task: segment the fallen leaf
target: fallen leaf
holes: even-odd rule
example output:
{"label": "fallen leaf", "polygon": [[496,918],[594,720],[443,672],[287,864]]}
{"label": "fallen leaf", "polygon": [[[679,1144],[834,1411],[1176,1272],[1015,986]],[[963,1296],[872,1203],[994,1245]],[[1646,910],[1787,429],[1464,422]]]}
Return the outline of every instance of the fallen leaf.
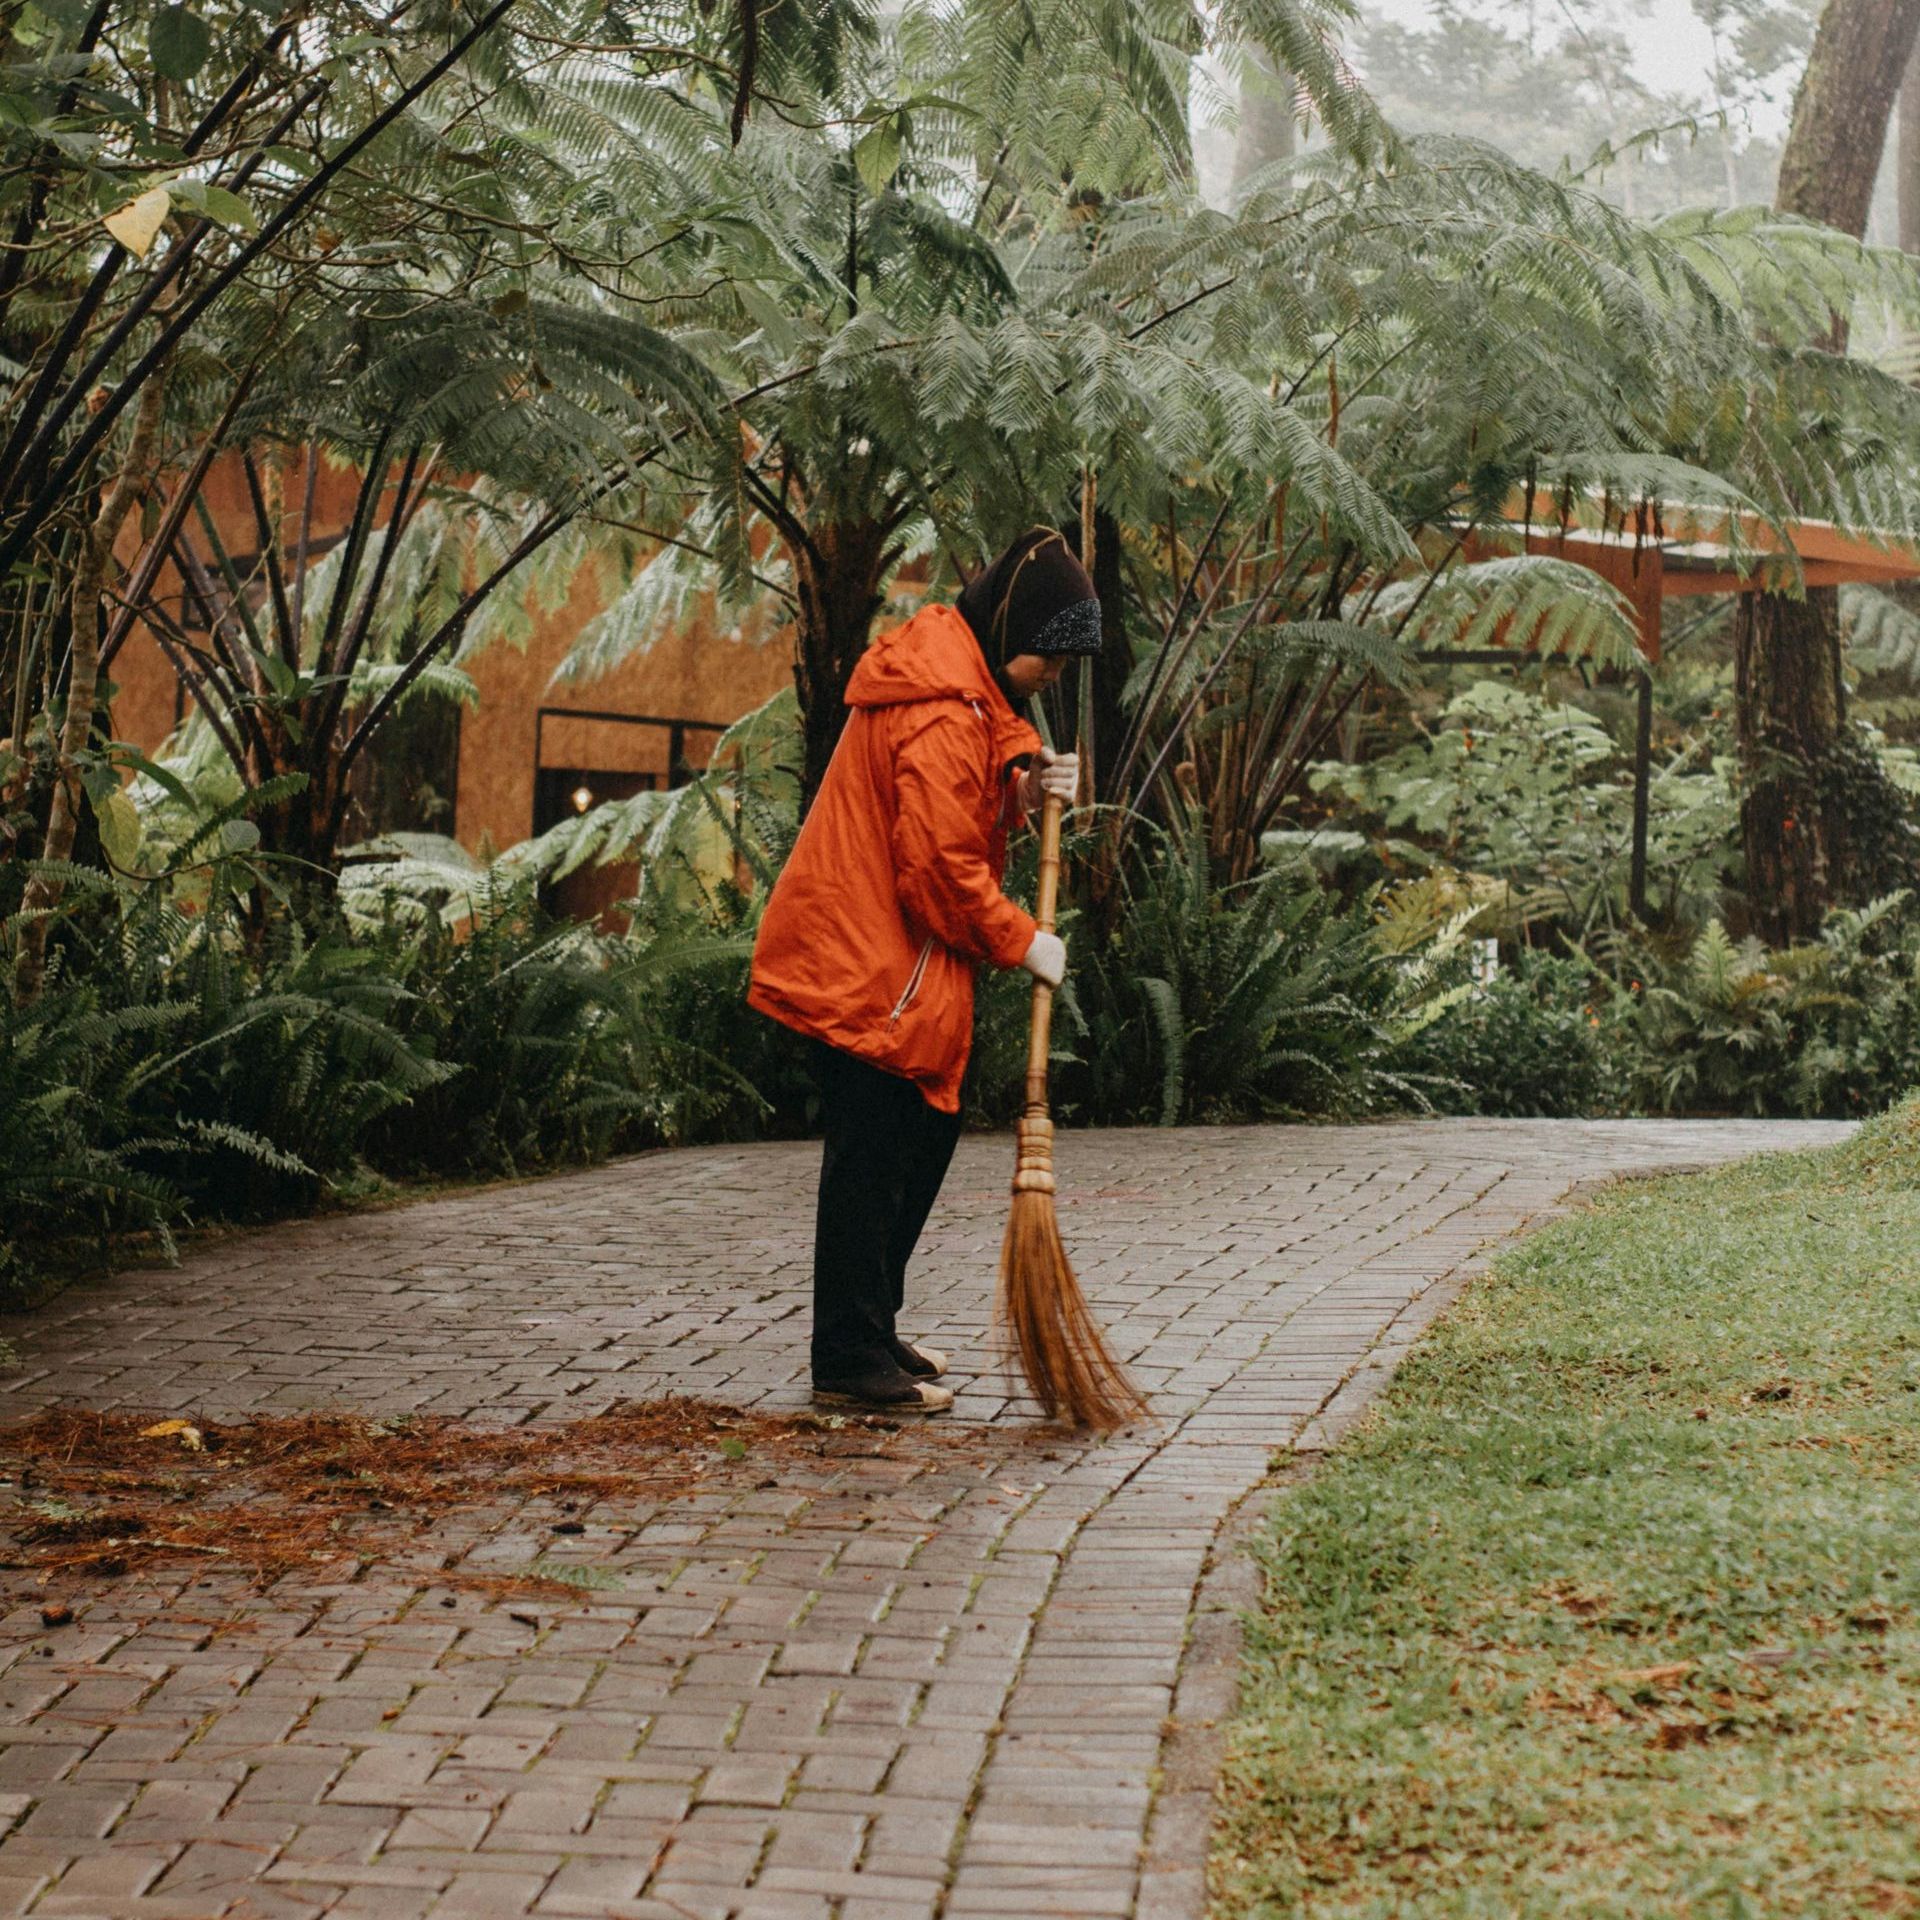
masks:
{"label": "fallen leaf", "polygon": [[1710,1736],[1710,1728],[1704,1723],[1696,1722],[1664,1723],[1655,1736],[1653,1745],[1661,1751],[1674,1751],[1690,1746],[1704,1744]]}
{"label": "fallen leaf", "polygon": [[42,1607],[40,1616],[44,1627],[52,1628],[70,1624],[74,1618],[73,1608],[67,1603],[50,1603]]}
{"label": "fallen leaf", "polygon": [[726,1437],[719,1441],[719,1451],[728,1459],[737,1461],[747,1458],[748,1448],[744,1442],[735,1437]]}
{"label": "fallen leaf", "polygon": [[183,1447],[196,1452],[204,1450],[203,1434],[187,1420],[175,1418],[162,1421],[141,1430],[140,1438],[161,1438],[178,1437]]}
{"label": "fallen leaf", "polygon": [[1611,1683],[1631,1688],[1645,1686],[1658,1686],[1671,1684],[1691,1674],[1696,1668],[1697,1662],[1687,1660],[1642,1669],[1620,1671],[1611,1676]]}

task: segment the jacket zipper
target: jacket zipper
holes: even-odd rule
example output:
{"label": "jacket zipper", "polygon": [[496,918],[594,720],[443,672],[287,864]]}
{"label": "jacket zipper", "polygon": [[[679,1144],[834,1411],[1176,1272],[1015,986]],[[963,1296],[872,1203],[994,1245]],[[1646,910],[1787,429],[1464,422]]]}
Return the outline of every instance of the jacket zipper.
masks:
{"label": "jacket zipper", "polygon": [[899,999],[894,1005],[889,1018],[889,1025],[897,1024],[922,984],[934,943],[933,937],[929,936],[920,952],[908,981]]}

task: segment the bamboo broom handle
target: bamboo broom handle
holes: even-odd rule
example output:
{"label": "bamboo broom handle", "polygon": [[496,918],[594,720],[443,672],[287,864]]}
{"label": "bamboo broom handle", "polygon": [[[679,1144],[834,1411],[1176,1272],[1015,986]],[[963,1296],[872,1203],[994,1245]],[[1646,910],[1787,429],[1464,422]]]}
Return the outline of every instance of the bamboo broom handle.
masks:
{"label": "bamboo broom handle", "polygon": [[[1047,1084],[1053,990],[1037,979],[1033,989],[1025,1092],[1027,1114],[1041,1117],[1047,1113]],[[1036,919],[1041,930],[1052,933],[1056,925],[1063,802],[1058,796],[1047,795],[1042,810]]]}

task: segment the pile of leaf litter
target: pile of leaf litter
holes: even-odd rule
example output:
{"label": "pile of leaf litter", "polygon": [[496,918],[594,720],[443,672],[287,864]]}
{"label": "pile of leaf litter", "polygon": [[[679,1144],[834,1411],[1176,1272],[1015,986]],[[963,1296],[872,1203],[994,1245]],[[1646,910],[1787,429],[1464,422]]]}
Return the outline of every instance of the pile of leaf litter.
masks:
{"label": "pile of leaf litter", "polygon": [[450,1512],[504,1503],[550,1502],[557,1533],[580,1533],[584,1523],[566,1517],[605,1502],[628,1507],[688,1496],[749,1461],[760,1474],[783,1463],[884,1445],[893,1423],[877,1420],[776,1417],[678,1396],[620,1406],[559,1426],[498,1429],[438,1415],[380,1419],[322,1411],[221,1422],[50,1408],[0,1432],[0,1569],[65,1580],[114,1580],[137,1570],[189,1561],[243,1572],[263,1586],[288,1573],[331,1561],[385,1557],[423,1539]]}

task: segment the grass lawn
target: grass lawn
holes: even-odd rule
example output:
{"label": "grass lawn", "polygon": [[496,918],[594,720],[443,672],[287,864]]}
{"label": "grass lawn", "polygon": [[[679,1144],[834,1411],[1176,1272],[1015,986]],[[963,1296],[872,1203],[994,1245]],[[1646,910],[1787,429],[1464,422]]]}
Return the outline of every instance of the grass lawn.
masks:
{"label": "grass lawn", "polygon": [[1842,1148],[1621,1190],[1507,1254],[1415,1352],[1376,1413],[1318,1472],[1282,1494],[1257,1538],[1266,1595],[1250,1633],[1241,1714],[1232,1732],[1214,1865],[1216,1916],[1739,1916],[1920,1914],[1920,1101],[1912,1101]]}

